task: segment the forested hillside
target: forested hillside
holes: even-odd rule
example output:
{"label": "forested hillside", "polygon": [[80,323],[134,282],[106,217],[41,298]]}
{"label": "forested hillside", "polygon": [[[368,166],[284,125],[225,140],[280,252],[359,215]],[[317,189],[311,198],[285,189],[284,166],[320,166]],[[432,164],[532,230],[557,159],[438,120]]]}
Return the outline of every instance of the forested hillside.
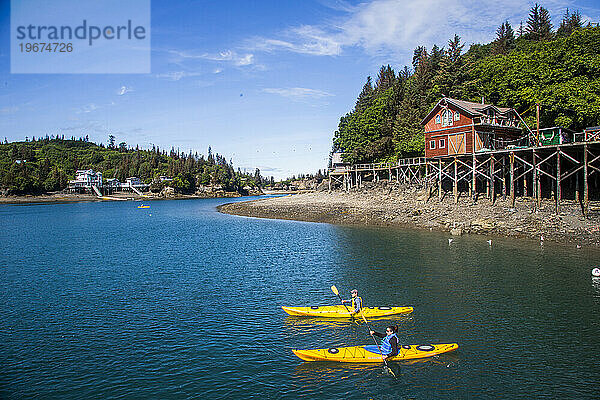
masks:
{"label": "forested hillside", "polygon": [[193,153],[185,154],[172,149],[169,153],[156,147],[151,150],[132,149],[121,143],[118,147],[114,145],[114,138],[111,134],[111,141],[108,147],[89,142],[86,138],[67,139],[52,137],[0,144],[0,189],[9,194],[35,194],[66,189],[69,179],[73,179],[77,169],[92,169],[103,173],[103,178],[117,178],[123,183],[127,177],[140,177],[144,182],[152,184],[151,189],[159,190],[163,184],[157,178],[162,175],[174,178],[170,185],[182,192],[192,192],[200,185],[221,185],[226,191],[238,191],[245,186],[258,186],[265,183],[258,169],[251,175],[236,171],[231,163],[219,154],[212,154],[210,147],[207,157]]}
{"label": "forested hillside", "polygon": [[535,103],[541,103],[541,127],[558,125],[579,131],[588,126],[600,125],[600,27],[583,23],[579,12],[566,12],[559,27],[554,31],[548,11],[537,3],[530,11],[526,25],[520,26],[516,33],[508,21],[498,27],[495,40],[487,44],[474,44],[465,52],[460,36],[456,35],[443,47],[434,46],[430,50],[420,46],[414,50],[412,69],[406,66],[397,72],[388,65],[382,66],[375,81],[368,77],[352,111],[342,117],[333,140],[333,151],[342,151],[345,161],[353,163],[395,160],[399,158],[424,155],[424,141],[422,120],[442,96],[479,102],[484,98],[486,103],[515,108],[530,127],[535,125]]}

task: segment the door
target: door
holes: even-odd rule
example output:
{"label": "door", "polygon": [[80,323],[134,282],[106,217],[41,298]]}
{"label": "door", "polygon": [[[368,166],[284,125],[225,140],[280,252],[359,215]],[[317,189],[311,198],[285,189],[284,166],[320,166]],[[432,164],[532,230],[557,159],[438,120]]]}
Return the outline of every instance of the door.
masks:
{"label": "door", "polygon": [[448,135],[448,155],[457,154],[466,154],[466,142],[464,133],[460,133],[458,134],[452,134]]}

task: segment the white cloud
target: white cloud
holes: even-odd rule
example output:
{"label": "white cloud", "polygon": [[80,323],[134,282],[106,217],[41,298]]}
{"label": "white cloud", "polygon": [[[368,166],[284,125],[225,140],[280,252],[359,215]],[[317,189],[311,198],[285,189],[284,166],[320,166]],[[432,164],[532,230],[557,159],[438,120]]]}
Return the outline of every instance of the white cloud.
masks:
{"label": "white cloud", "polygon": [[[247,41],[246,48],[259,51],[286,51],[304,54],[324,56],[334,56],[342,54],[345,49],[357,47],[369,54],[388,57],[394,56],[404,62],[410,62],[413,49],[421,45],[431,47],[434,43],[444,48],[456,32],[467,43],[488,42],[494,38],[497,27],[507,19],[516,31],[521,21],[526,22],[528,13],[532,3],[528,0],[461,0],[376,0],[354,6],[344,3],[335,9],[343,14],[339,17],[319,25],[304,25],[288,29],[276,37],[256,37]],[[572,0],[548,0],[543,3],[554,18],[559,20],[567,7],[571,10],[577,9]]]}
{"label": "white cloud", "polygon": [[169,52],[174,58],[173,62],[180,62],[184,60],[192,60],[197,59],[215,61],[219,61],[230,62],[236,66],[247,66],[254,63],[254,55],[250,53],[240,54],[232,50],[227,50],[217,53],[207,53],[197,54],[192,52],[171,50]]}
{"label": "white cloud", "polygon": [[263,89],[264,92],[272,94],[276,94],[285,97],[295,100],[303,100],[311,98],[321,98],[333,96],[333,95],[327,92],[319,90],[306,88],[294,87],[296,88],[267,88]]}
{"label": "white cloud", "polygon": [[126,95],[125,94],[133,91],[134,90],[130,87],[125,86],[121,86],[121,87],[117,93],[120,96]]}
{"label": "white cloud", "polygon": [[81,107],[81,108],[77,110],[77,113],[89,113],[94,111],[98,109],[100,107],[94,103],[90,103]]}
{"label": "white cloud", "polygon": [[198,57],[201,58],[214,61],[227,61],[232,63],[237,66],[243,66],[252,65],[254,58],[254,54],[245,54],[241,55],[234,51],[230,50],[226,50],[217,54],[211,54],[205,53]]}
{"label": "white cloud", "polygon": [[335,33],[329,33],[320,28],[312,26],[305,25],[300,27],[290,29],[283,34],[287,40],[263,38],[256,38],[252,40],[250,46],[256,50],[267,51],[285,50],[298,53],[313,55],[325,55],[330,56],[339,55],[342,49],[340,40]]}
{"label": "white cloud", "polygon": [[177,71],[171,71],[173,72],[169,72],[158,74],[155,76],[158,78],[164,79],[172,81],[178,81],[184,78],[198,76],[203,75],[199,72]]}

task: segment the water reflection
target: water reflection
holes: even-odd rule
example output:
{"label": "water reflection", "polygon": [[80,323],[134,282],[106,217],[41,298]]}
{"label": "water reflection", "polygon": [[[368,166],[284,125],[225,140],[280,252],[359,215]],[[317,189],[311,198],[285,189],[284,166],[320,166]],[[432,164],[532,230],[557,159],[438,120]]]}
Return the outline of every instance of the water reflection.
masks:
{"label": "water reflection", "polygon": [[592,277],[592,287],[594,291],[594,297],[600,299],[600,277]]}

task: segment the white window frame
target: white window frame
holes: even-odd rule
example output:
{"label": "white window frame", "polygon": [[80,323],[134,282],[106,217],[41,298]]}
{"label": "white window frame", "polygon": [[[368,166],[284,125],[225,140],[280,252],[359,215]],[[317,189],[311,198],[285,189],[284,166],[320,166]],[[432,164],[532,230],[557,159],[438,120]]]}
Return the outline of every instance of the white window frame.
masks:
{"label": "white window frame", "polygon": [[432,150],[436,149],[436,141],[434,140],[430,140],[430,150]]}
{"label": "white window frame", "polygon": [[460,120],[460,116],[459,112],[455,112],[454,115],[454,121],[458,121]]}
{"label": "white window frame", "polygon": [[440,140],[439,138],[439,143],[438,148],[440,149],[445,148],[445,138],[441,138]]}
{"label": "white window frame", "polygon": [[437,114],[435,118],[435,122],[436,124],[440,124],[441,122],[441,118],[439,114]]}
{"label": "white window frame", "polygon": [[442,126],[452,126],[453,124],[454,113],[450,110],[445,110],[442,114]]}

